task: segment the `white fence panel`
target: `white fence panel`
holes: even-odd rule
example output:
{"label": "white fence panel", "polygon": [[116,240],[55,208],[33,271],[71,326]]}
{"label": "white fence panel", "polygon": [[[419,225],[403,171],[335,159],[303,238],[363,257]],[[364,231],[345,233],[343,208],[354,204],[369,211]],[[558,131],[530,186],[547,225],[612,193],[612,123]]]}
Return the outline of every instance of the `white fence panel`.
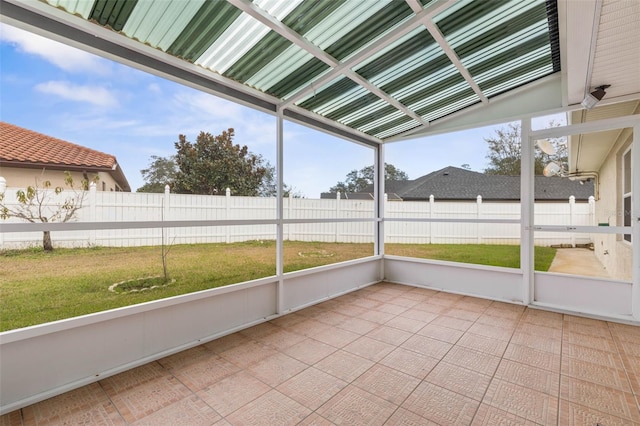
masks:
{"label": "white fence panel", "polygon": [[[238,220],[259,219],[272,220],[276,218],[276,199],[271,197],[246,197],[226,195],[214,196],[163,193],[163,194],[108,192],[96,191],[93,187],[74,220],[84,222]],[[417,244],[441,243],[462,244],[520,244],[520,225],[504,223],[414,222],[398,222],[388,221],[385,226],[385,242],[390,243]],[[476,201],[458,202],[436,201],[431,196],[428,202],[386,202],[385,217],[392,219],[397,218],[474,220],[479,219],[518,220],[520,216],[520,202],[484,202],[479,196]],[[374,200],[312,199],[284,198],[284,219],[374,219]],[[236,226],[200,226],[165,229],[166,244],[226,243],[256,240],[272,240],[276,238],[275,225],[240,225]],[[134,246],[157,245],[162,243],[163,229],[136,228],[117,230],[69,231],[52,232],[52,239],[57,247],[116,246]],[[370,243],[374,241],[374,226],[372,222],[286,224],[283,235],[286,240],[327,242]],[[577,203],[572,199],[565,202],[535,203],[535,225],[594,226],[594,203]],[[589,234],[579,234],[536,232],[535,239],[536,245],[585,244],[592,242]],[[41,245],[42,232],[26,233],[0,233],[0,249],[22,248]],[[5,203],[17,206],[16,189],[8,188],[5,193]],[[61,203],[68,194],[64,191],[52,201]],[[3,223],[21,221],[12,217]]]}

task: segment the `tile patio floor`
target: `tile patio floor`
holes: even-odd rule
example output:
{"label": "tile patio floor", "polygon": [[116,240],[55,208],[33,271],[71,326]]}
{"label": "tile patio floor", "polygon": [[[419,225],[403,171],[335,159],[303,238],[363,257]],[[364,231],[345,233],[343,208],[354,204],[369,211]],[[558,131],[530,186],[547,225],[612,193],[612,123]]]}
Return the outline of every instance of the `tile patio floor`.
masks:
{"label": "tile patio floor", "polygon": [[636,327],[525,308],[518,306],[405,286],[381,283],[239,332],[2,416],[0,425],[126,425],[437,425],[468,425],[517,424],[610,426],[640,424],[638,401],[640,394],[640,327]]}

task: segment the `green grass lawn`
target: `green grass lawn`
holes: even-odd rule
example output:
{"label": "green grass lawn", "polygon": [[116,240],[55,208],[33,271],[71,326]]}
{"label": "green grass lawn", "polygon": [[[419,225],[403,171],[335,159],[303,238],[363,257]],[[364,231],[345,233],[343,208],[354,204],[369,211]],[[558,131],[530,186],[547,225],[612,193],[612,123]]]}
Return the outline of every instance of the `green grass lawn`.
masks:
{"label": "green grass lawn", "polygon": [[[101,311],[275,275],[275,241],[253,241],[244,243],[177,245],[171,247],[168,257],[168,273],[176,281],[167,286],[135,293],[115,293],[108,290],[114,283],[163,274],[160,247],[58,249],[49,253],[38,250],[8,251],[0,252],[0,331],[8,330]],[[388,254],[519,268],[519,247],[491,245],[412,245],[388,244],[384,246]],[[324,243],[284,242],[284,268],[287,272],[369,256],[373,253],[373,244]],[[547,270],[555,254],[555,249],[536,247],[536,270]]]}

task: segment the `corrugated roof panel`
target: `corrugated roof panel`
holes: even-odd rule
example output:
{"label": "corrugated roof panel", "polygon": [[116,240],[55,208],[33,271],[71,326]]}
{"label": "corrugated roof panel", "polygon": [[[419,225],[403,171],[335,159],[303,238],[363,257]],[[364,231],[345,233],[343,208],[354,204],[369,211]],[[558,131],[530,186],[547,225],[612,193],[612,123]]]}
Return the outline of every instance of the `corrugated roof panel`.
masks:
{"label": "corrugated roof panel", "polygon": [[408,131],[417,127],[421,124],[415,120],[411,119],[411,120],[398,124],[398,125],[387,130],[382,131],[378,133],[374,133],[373,136],[381,139],[397,135],[404,132]]}
{"label": "corrugated roof panel", "polygon": [[316,109],[328,104],[336,98],[337,94],[345,94],[356,89],[361,88],[352,80],[345,77],[340,77],[333,81],[332,81],[320,88],[312,94],[297,102],[297,105],[309,110],[316,112]]}
{"label": "corrugated roof panel", "polygon": [[240,15],[241,11],[228,3],[219,1],[210,1],[203,4],[199,11],[195,14],[180,35],[171,45],[167,51],[176,56],[186,59],[191,62],[195,62],[224,32]]}
{"label": "corrugated roof panel", "polygon": [[193,0],[187,3],[167,2],[159,3],[152,0],[139,0],[137,4],[123,28],[123,32],[130,37],[138,40],[151,46],[167,51],[171,45],[180,35],[189,24],[194,16],[201,8],[205,0]]}
{"label": "corrugated roof panel", "polygon": [[79,15],[88,20],[90,14],[93,9],[95,1],[85,0],[46,0],[49,4],[56,7],[61,8],[72,14]]}
{"label": "corrugated roof panel", "polygon": [[398,110],[393,106],[384,102],[380,104],[383,107],[374,109],[362,109],[357,112],[357,117],[353,120],[344,120],[350,126],[364,131],[375,127],[383,125],[400,117],[405,115],[404,113]]}
{"label": "corrugated roof panel", "polygon": [[[225,31],[195,62],[200,65],[223,74],[236,62],[258,43],[263,37],[270,33],[270,29],[252,17],[245,13],[243,13],[232,23],[228,27]],[[256,0],[255,3],[266,10],[269,13],[278,19],[281,19],[293,10],[302,0],[292,0],[288,1],[276,0]]]}
{"label": "corrugated roof panel", "polygon": [[96,0],[90,14],[89,19],[96,21],[101,25],[110,27],[116,31],[121,31],[137,3],[137,0]]}

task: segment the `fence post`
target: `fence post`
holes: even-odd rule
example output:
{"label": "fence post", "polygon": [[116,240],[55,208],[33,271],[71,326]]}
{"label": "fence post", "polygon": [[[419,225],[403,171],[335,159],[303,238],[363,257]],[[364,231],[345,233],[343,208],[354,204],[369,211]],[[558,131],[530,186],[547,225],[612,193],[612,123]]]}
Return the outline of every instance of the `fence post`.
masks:
{"label": "fence post", "polygon": [[[226,220],[230,220],[230,215],[231,205],[230,207],[231,199],[231,193],[230,188],[226,188],[225,198],[226,204],[226,209],[225,218]],[[230,243],[230,230],[229,225],[225,226],[225,239],[227,244]]]}
{"label": "fence post", "polygon": [[[571,195],[569,199],[569,227],[573,227],[575,223],[575,196]],[[570,242],[571,240],[571,246],[575,248],[576,246],[576,240],[575,233],[571,231],[570,236],[571,234]]]}
{"label": "fence post", "polygon": [[[429,197],[429,211],[428,218],[431,219],[433,218],[434,204],[435,200],[433,195],[432,193]],[[429,234],[428,244],[433,244],[433,222],[429,222],[428,224]]]}
{"label": "fence post", "polygon": [[[341,192],[337,190],[336,197],[336,218],[339,218],[340,214],[340,208]],[[339,224],[340,223],[336,222],[335,233],[335,241],[337,244],[339,237]]]}
{"label": "fence post", "polygon": [[[481,213],[482,201],[482,196],[478,194],[477,199],[477,219],[481,219],[482,211]],[[476,226],[477,234],[477,244],[481,244],[482,240],[481,231],[481,224],[477,222]]]}
{"label": "fence post", "polygon": [[[6,190],[6,180],[4,177],[0,176],[0,194],[4,194]],[[4,234],[2,233],[0,233],[0,249],[2,249],[4,244]]]}
{"label": "fence post", "polygon": [[[170,220],[170,189],[169,185],[165,185],[164,190],[164,197],[162,201],[162,222]],[[161,231],[162,237],[162,245],[168,245],[167,238],[167,232],[163,224]]]}
{"label": "fence post", "polygon": [[[95,182],[91,182],[89,186],[89,222],[95,222],[97,218],[96,219],[97,201],[97,186]],[[89,245],[92,246],[96,244],[96,230],[92,229],[89,233]]]}

